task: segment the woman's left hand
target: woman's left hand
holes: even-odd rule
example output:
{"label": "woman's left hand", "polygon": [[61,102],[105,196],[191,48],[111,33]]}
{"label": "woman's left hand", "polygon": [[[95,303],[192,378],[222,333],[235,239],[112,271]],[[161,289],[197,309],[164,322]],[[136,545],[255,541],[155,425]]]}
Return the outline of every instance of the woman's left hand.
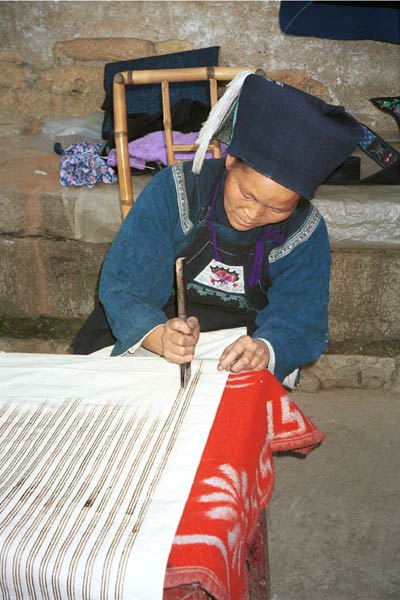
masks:
{"label": "woman's left hand", "polygon": [[249,370],[261,370],[267,367],[270,356],[268,347],[264,340],[256,339],[246,335],[239,338],[234,342],[225,348],[219,360],[218,370],[227,370],[236,373]]}

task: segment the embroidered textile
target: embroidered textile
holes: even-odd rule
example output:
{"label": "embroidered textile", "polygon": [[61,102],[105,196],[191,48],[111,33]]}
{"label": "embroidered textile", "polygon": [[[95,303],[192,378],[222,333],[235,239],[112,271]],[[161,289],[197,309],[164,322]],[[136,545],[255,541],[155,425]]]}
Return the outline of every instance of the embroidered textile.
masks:
{"label": "embroidered textile", "polygon": [[370,102],[380,110],[388,114],[394,118],[399,129],[400,129],[400,96],[393,96],[389,97],[381,97],[371,98]]}
{"label": "embroidered textile", "polygon": [[382,167],[388,167],[396,164],[400,164],[400,153],[391,145],[373,131],[366,126],[361,124],[363,131],[363,137],[359,144],[360,148],[373,160]]}
{"label": "embroidered textile", "polygon": [[101,143],[82,142],[80,143],[71,145],[63,151],[60,157],[60,183],[64,186],[81,186],[85,185],[89,188],[93,188],[98,182],[107,183],[114,183],[118,180],[115,172],[111,167],[107,165],[106,160],[99,155],[102,145]]}

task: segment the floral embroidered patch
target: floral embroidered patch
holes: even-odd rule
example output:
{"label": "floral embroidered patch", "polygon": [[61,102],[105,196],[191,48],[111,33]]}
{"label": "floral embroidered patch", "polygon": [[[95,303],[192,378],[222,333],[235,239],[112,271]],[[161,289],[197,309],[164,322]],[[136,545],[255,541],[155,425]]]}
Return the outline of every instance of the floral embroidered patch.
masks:
{"label": "floral embroidered patch", "polygon": [[244,294],[245,292],[243,266],[239,265],[239,266],[226,265],[220,261],[213,259],[193,280],[197,282],[210,287],[230,293]]}

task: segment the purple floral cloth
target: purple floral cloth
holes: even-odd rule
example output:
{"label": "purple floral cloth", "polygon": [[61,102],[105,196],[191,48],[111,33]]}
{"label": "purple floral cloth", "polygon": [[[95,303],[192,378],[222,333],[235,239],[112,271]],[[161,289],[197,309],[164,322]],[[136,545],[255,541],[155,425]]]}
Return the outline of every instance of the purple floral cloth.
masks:
{"label": "purple floral cloth", "polygon": [[[147,162],[159,162],[164,165],[168,165],[167,150],[164,131],[158,131],[147,134],[143,137],[128,143],[129,159],[130,166],[144,171]],[[176,145],[187,144],[194,144],[198,136],[198,132],[190,133],[185,134],[177,131],[172,131],[173,141]],[[191,160],[194,156],[194,152],[186,151],[188,152],[176,152],[175,155],[176,160]],[[116,149],[112,149],[109,154],[107,162],[109,166],[117,166],[117,160]],[[226,146],[221,143],[221,156],[226,156]],[[212,158],[212,152],[207,152],[206,158]]]}
{"label": "purple floral cloth", "polygon": [[107,183],[114,183],[118,180],[115,171],[107,164],[106,159],[99,155],[102,145],[101,143],[81,142],[82,143],[73,144],[64,150],[60,157],[60,183],[64,186],[86,186],[92,189],[98,182]]}

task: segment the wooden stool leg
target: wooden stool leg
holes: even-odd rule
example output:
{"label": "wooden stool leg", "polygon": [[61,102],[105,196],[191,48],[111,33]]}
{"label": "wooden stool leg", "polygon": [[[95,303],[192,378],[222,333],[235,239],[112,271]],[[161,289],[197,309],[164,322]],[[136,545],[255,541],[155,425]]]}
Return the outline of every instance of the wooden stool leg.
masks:
{"label": "wooden stool leg", "polygon": [[182,586],[174,588],[165,589],[163,595],[163,600],[213,600],[211,596],[204,591],[198,584],[191,584],[193,585]]}
{"label": "wooden stool leg", "polygon": [[116,74],[113,83],[114,111],[114,129],[115,141],[118,165],[118,174],[120,197],[121,210],[122,220],[126,217],[133,204],[133,191],[130,168],[128,145],[127,120],[126,99],[126,95],[124,77],[120,74]]}
{"label": "wooden stool leg", "polygon": [[169,88],[169,81],[162,81],[162,94],[163,116],[163,121],[165,133],[167,152],[168,165],[172,165],[176,164],[173,148],[172,122],[171,113],[170,101]]}
{"label": "wooden stool leg", "polygon": [[253,542],[248,548],[246,562],[248,570],[249,588],[249,600],[270,600],[270,581],[269,564],[268,547],[267,524],[267,517],[265,508],[261,513],[257,524]]}

